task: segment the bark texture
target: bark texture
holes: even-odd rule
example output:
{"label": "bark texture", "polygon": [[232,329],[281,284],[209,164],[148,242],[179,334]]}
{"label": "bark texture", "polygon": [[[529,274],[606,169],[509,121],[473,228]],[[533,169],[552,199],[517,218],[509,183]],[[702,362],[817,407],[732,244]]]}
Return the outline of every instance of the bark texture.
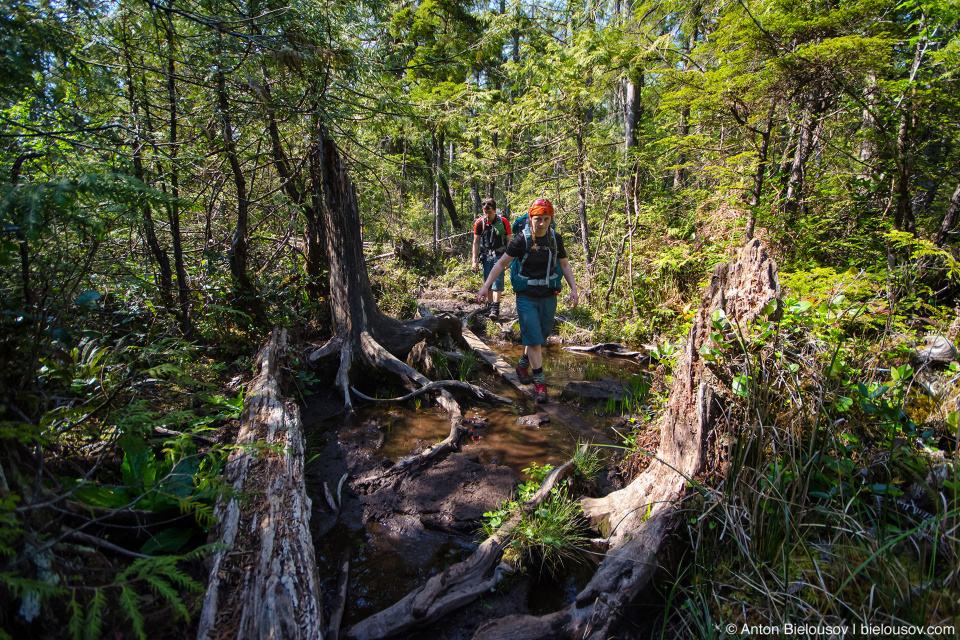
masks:
{"label": "bark texture", "polygon": [[[425,339],[443,332],[459,334],[459,322],[451,316],[431,316],[403,323],[382,313],[373,294],[362,250],[362,236],[355,190],[335,144],[322,125],[318,125],[318,159],[322,182],[322,198],[321,217],[326,255],[330,268],[330,304],[336,334],[329,342],[310,356],[311,363],[338,356],[340,363],[335,384],[343,393],[345,407],[352,412],[353,405],[350,395],[351,377],[356,375],[357,363],[365,363],[369,368],[386,370],[398,376],[411,391],[431,382],[404,362],[415,345]],[[448,391],[442,391],[437,402],[449,412],[454,429],[462,418],[459,407]]]}
{"label": "bark texture", "polygon": [[658,565],[658,557],[667,534],[671,531],[688,480],[704,471],[706,443],[713,437],[724,408],[723,397],[716,387],[714,378],[700,354],[700,348],[709,343],[713,311],[720,308],[748,340],[751,333],[751,324],[770,301],[779,299],[780,291],[776,266],[758,239],[753,239],[745,245],[739,260],[716,268],[690,331],[670,394],[667,409],[659,422],[661,441],[657,454],[647,469],[628,486],[599,499],[582,499],[583,511],[609,543],[609,552],[590,582],[567,609],[545,616],[509,616],[482,626],[474,638],[481,640],[514,638],[535,639],[570,638],[604,640],[614,635],[613,631],[622,611],[649,583]]}
{"label": "bark texture", "polygon": [[198,624],[198,639],[323,639],[322,611],[314,549],[309,525],[310,501],[305,491],[303,441],[299,410],[295,402],[281,396],[280,379],[286,348],[286,331],[276,329],[258,356],[259,375],[255,378],[245,402],[236,444],[241,445],[229,458],[223,475],[233,488],[232,498],[219,498],[216,509],[219,524],[210,537],[226,547],[213,556],[207,591]]}

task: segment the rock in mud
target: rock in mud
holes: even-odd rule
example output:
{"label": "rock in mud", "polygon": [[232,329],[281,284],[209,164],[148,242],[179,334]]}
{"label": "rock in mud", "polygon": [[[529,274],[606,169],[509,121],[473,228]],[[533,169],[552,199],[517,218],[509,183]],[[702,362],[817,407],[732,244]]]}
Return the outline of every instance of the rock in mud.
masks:
{"label": "rock in mud", "polygon": [[619,382],[610,378],[603,377],[596,381],[576,381],[568,383],[563,390],[564,397],[590,401],[606,401],[611,398],[617,402],[622,402],[633,394]]}
{"label": "rock in mud", "polygon": [[550,415],[546,413],[538,413],[519,417],[517,423],[522,426],[538,427],[550,423]]}

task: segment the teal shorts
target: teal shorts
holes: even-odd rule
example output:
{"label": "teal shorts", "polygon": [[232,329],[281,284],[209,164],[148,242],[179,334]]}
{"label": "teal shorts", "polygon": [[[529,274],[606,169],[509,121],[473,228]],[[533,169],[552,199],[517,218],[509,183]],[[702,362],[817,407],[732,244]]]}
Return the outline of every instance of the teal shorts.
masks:
{"label": "teal shorts", "polygon": [[521,341],[524,346],[544,345],[553,329],[557,304],[557,296],[538,297],[526,296],[521,293],[516,296],[516,306],[521,332]]}

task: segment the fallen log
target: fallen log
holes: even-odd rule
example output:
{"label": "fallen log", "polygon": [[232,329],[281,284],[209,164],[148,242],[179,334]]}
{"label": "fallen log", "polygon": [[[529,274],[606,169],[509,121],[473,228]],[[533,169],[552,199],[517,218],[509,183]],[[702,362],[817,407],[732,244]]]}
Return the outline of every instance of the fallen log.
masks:
{"label": "fallen log", "polygon": [[531,400],[535,398],[536,393],[533,384],[522,384],[519,379],[514,368],[485,344],[467,327],[465,319],[462,325],[462,336],[468,345],[472,349],[497,373],[515,388]]}
{"label": "fallen log", "polygon": [[649,354],[639,351],[628,351],[623,343],[600,343],[589,346],[566,346],[562,348],[568,352],[578,353],[603,355],[611,357],[632,358],[649,358]]}
{"label": "fallen log", "polygon": [[223,476],[233,489],[219,498],[216,507],[218,523],[210,538],[224,547],[213,555],[206,594],[198,623],[198,639],[323,638],[322,611],[313,543],[309,527],[310,501],[305,492],[303,442],[298,405],[281,395],[280,381],[286,349],[286,330],[275,329],[257,357],[258,373],[245,400],[236,448],[227,460]]}
{"label": "fallen log", "polygon": [[674,525],[681,500],[691,479],[704,470],[707,437],[717,426],[725,404],[715,380],[700,353],[700,348],[710,343],[713,311],[721,309],[747,340],[751,333],[751,324],[771,301],[780,299],[776,264],[767,254],[759,240],[754,239],[744,247],[738,261],[716,267],[692,326],[670,393],[667,408],[659,422],[661,441],[655,458],[646,470],[625,488],[598,499],[585,498],[580,501],[585,514],[610,544],[609,552],[588,584],[566,608],[546,616],[513,615],[487,623],[478,630],[474,640],[573,638],[598,640],[609,638],[623,611],[649,583],[659,563],[658,557],[666,537]]}

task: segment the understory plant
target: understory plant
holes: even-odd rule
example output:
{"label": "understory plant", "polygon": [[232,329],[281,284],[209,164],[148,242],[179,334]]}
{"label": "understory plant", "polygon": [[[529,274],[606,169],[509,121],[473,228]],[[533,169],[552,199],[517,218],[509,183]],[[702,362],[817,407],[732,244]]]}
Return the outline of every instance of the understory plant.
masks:
{"label": "understory plant", "polygon": [[509,527],[509,544],[504,554],[504,560],[518,567],[527,566],[537,566],[545,569],[552,574],[557,574],[566,561],[576,560],[586,544],[582,514],[579,505],[570,498],[565,485],[559,484],[551,489],[550,494],[538,505],[528,504],[540,488],[544,478],[553,470],[552,464],[542,466],[535,463],[523,472],[529,476],[528,481],[519,485],[518,494],[514,499],[505,501],[496,510],[484,513],[483,532],[489,538],[505,526]]}
{"label": "understory plant", "polygon": [[239,418],[244,394],[220,391],[230,370],[187,341],[129,322],[126,333],[110,335],[91,330],[74,346],[41,358],[35,383],[24,385],[19,398],[32,399],[18,415],[0,414],[0,547],[0,638],[22,637],[25,632],[80,638],[101,638],[109,629],[141,639],[156,631],[161,617],[164,625],[187,618],[195,611],[204,588],[194,572],[211,548],[203,544],[213,519],[213,505],[223,486],[219,475],[226,452],[209,438],[219,427]]}
{"label": "understory plant", "polygon": [[[661,631],[664,638],[742,637],[744,627],[785,629],[783,624],[846,627],[850,636],[864,625],[942,629],[955,627],[960,613],[958,576],[955,569],[960,546],[960,505],[957,501],[956,420],[938,418],[936,409],[920,414],[909,410],[918,395],[927,394],[909,357],[914,348],[890,335],[876,336],[874,327],[892,324],[869,314],[870,300],[852,302],[839,294],[819,301],[789,300],[778,310],[773,303],[753,326],[741,333],[721,312],[712,317],[712,343],[700,352],[725,390],[730,412],[716,454],[720,464],[709,490],[689,497],[682,532],[689,546],[677,587],[664,591],[668,606]],[[927,404],[954,403],[959,390],[946,384],[948,395],[927,399]]]}

